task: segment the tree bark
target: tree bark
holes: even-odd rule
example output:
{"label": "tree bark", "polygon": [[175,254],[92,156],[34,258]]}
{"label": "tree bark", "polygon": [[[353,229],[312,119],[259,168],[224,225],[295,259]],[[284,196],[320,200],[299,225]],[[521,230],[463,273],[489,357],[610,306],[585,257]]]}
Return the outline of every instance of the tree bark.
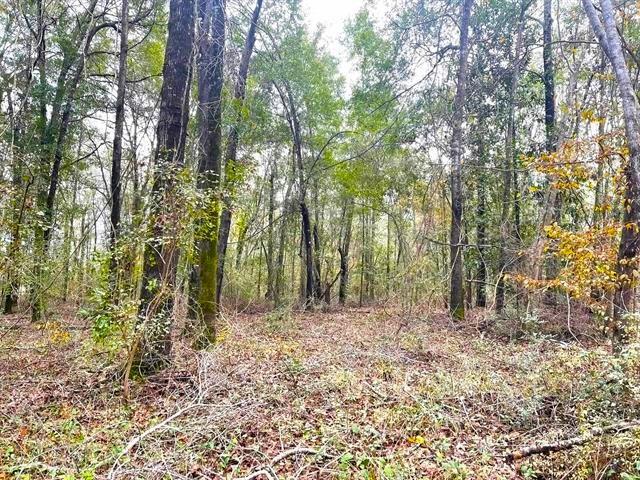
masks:
{"label": "tree bark", "polygon": [[[485,260],[486,228],[487,217],[486,206],[486,187],[485,189],[486,176],[484,171],[485,165],[485,157],[486,153],[483,132],[479,132],[478,139],[478,158],[479,168],[477,185],[476,234],[476,238],[478,257],[478,267],[476,275],[477,284],[476,291],[476,307],[486,307],[486,299],[487,265]],[[480,126],[484,124],[485,119],[481,118],[479,122]]]}
{"label": "tree bark", "polygon": [[171,0],[170,5],[168,36],[165,54],[157,134],[157,146],[154,158],[154,174],[150,212],[151,238],[145,247],[142,296],[138,314],[144,321],[142,337],[132,350],[133,358],[129,373],[146,375],[165,367],[170,360],[172,319],[178,254],[176,231],[179,220],[173,211],[178,203],[175,188],[177,170],[183,165],[187,129],[191,68],[194,40],[194,0]]}
{"label": "tree bark", "polygon": [[274,300],[275,280],[274,249],[274,221],[275,199],[275,178],[276,174],[275,167],[275,158],[271,164],[269,176],[269,191],[268,214],[267,237],[267,246],[265,254],[266,258],[267,274],[267,286],[265,296],[267,300]]}
{"label": "tree bark", "polygon": [[451,146],[451,199],[452,211],[450,237],[450,256],[451,276],[449,310],[453,318],[459,320],[464,319],[464,285],[462,233],[463,199],[462,168],[462,132],[468,71],[469,39],[469,23],[473,4],[473,0],[464,0],[460,26],[460,45],[457,78],[457,85],[453,108]]}
{"label": "tree bark", "polygon": [[[293,187],[294,178],[292,176],[289,181],[287,187],[283,201],[283,205],[279,235],[278,250],[276,265],[275,264],[276,273],[274,293],[274,304],[276,308],[280,306],[284,287],[284,267],[285,251],[287,235],[287,227],[290,225],[288,216],[291,211],[290,202],[291,191]],[[292,271],[295,270],[295,255],[292,255]],[[293,278],[292,280],[292,287],[293,285]]]}
{"label": "tree bark", "polygon": [[119,61],[115,110],[115,120],[111,171],[110,186],[111,197],[110,226],[110,270],[111,296],[114,301],[118,301],[118,273],[117,242],[120,232],[121,210],[122,201],[121,194],[121,177],[122,149],[123,131],[125,115],[125,103],[128,47],[128,22],[129,4],[128,0],[122,0]]}
{"label": "tree bark", "polygon": [[215,323],[219,306],[217,302],[218,239],[220,210],[219,198],[222,146],[222,91],[224,80],[225,10],[225,0],[199,0],[198,5],[199,27],[197,68],[198,72],[199,146],[198,177],[198,187],[201,191],[205,200],[205,216],[197,228],[197,237],[198,265],[193,267],[194,279],[191,296],[197,299],[197,306],[203,322],[203,332],[199,341],[203,346],[215,342]]}
{"label": "tree bark", "polygon": [[[94,12],[98,0],[92,0],[87,9],[83,23],[83,29],[78,32],[77,51],[65,55],[59,75],[50,118],[46,127],[46,104],[41,105],[41,113],[45,118],[41,118],[42,125],[42,156],[40,160],[37,199],[38,206],[43,212],[42,220],[36,224],[34,238],[34,252],[38,259],[31,288],[31,321],[39,321],[44,313],[44,285],[43,267],[47,260],[54,226],[54,209],[64,148],[68,132],[77,89],[84,72],[85,63],[92,40],[97,31],[94,27]],[[46,85],[46,76],[43,57],[40,64],[41,81]],[[72,78],[66,83],[66,77],[75,64],[76,69]],[[44,45],[44,39],[40,42]],[[44,26],[42,31],[44,36]]]}
{"label": "tree bark", "polygon": [[346,303],[349,281],[349,260],[352,230],[353,216],[354,210],[353,199],[348,199],[345,203],[343,214],[344,223],[343,224],[343,234],[341,240],[340,239],[341,244],[338,249],[340,256],[340,269],[339,292],[339,302],[342,306]]}

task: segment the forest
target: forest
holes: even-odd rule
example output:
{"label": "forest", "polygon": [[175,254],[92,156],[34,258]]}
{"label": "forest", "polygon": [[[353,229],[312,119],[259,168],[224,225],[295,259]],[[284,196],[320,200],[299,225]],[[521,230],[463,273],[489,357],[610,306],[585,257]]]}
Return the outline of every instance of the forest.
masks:
{"label": "forest", "polygon": [[640,1],[621,0],[0,0],[0,479],[189,479],[234,480],[345,479],[589,479],[640,480],[640,100]]}

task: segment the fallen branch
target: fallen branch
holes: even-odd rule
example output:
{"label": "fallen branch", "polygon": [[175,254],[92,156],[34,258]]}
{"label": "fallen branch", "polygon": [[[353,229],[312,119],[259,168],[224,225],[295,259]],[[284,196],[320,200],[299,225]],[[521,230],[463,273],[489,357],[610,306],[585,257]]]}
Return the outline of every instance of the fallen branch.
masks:
{"label": "fallen branch", "polygon": [[537,454],[545,454],[569,449],[589,442],[595,437],[613,433],[619,433],[631,430],[636,428],[640,428],[640,420],[633,420],[635,421],[622,422],[603,427],[594,427],[587,431],[585,434],[556,442],[531,446],[507,454],[506,458],[507,462],[511,462]]}
{"label": "fallen branch", "polygon": [[289,457],[300,455],[320,455],[327,456],[314,449],[303,447],[296,447],[282,452],[273,458],[267,467],[263,467],[251,474],[237,480],[252,480],[262,476],[264,476],[271,480],[277,480],[278,477],[273,469],[277,464]]}
{"label": "fallen branch", "polygon": [[284,451],[272,459],[271,464],[271,468],[283,460],[291,456],[302,454],[309,455],[316,455],[320,453],[318,451],[310,448],[301,447],[297,447],[289,450]]}

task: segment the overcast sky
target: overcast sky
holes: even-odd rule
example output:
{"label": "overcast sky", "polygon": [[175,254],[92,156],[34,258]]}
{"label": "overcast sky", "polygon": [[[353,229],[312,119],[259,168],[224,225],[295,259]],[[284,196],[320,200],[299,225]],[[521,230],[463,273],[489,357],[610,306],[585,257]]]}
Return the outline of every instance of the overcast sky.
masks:
{"label": "overcast sky", "polygon": [[302,7],[305,18],[310,27],[310,32],[314,34],[319,26],[324,26],[323,38],[326,45],[333,56],[337,57],[340,62],[340,71],[349,84],[349,76],[348,53],[344,44],[344,29],[348,20],[354,17],[360,8],[365,4],[365,0],[302,0]]}

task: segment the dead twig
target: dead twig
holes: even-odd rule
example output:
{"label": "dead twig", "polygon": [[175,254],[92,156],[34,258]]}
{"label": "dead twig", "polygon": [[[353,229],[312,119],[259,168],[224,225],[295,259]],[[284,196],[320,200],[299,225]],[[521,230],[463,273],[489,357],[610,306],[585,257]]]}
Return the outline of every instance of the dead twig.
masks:
{"label": "dead twig", "polygon": [[198,407],[203,407],[207,405],[201,403],[192,403],[181,409],[180,409],[173,414],[162,421],[156,424],[137,436],[132,438],[116,458],[108,475],[109,480],[113,480],[115,477],[120,466],[120,460],[126,455],[138,444],[146,437],[163,428],[171,422],[188,411]]}
{"label": "dead twig", "polygon": [[569,449],[589,442],[595,437],[613,433],[620,433],[634,429],[640,428],[640,420],[633,420],[635,421],[621,422],[604,427],[594,427],[587,431],[585,434],[556,442],[535,445],[512,452],[506,455],[507,462],[511,462],[537,454],[545,454]]}
{"label": "dead twig", "polygon": [[303,447],[296,447],[282,452],[273,458],[268,466],[262,468],[245,477],[240,478],[237,480],[252,480],[262,476],[264,476],[271,480],[277,480],[278,476],[273,469],[277,464],[289,457],[300,455],[317,455],[328,456],[314,449]]}

